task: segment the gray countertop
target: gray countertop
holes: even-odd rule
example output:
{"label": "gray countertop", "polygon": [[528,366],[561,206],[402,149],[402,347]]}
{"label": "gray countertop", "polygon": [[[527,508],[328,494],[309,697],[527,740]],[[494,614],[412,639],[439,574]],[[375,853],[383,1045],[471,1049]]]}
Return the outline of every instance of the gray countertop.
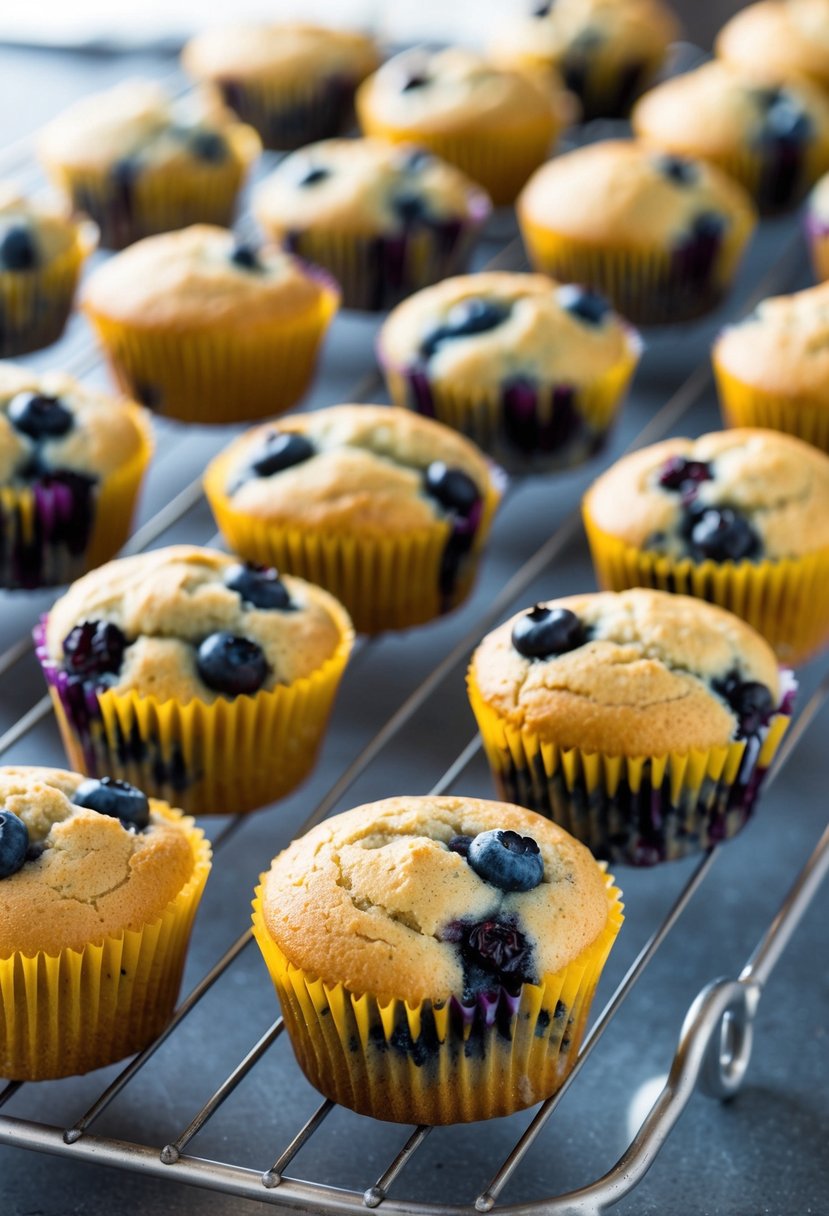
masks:
{"label": "gray countertop", "polygon": [[[462,680],[467,647],[490,623],[486,614],[508,580],[570,516],[588,482],[656,417],[669,433],[699,433],[720,425],[713,388],[702,371],[688,388],[687,378],[705,364],[710,340],[727,315],[738,315],[785,248],[790,251],[773,287],[779,292],[810,281],[794,219],[764,224],[733,297],[721,313],[697,324],[652,335],[628,405],[608,451],[589,467],[516,485],[498,518],[478,587],[466,608],[436,625],[364,647],[347,675],[320,764],[307,786],[279,806],[247,818],[218,855],[196,926],[184,983],[185,993],[246,927],[255,877],[359,752],[435,666],[458,645],[462,653],[436,692],[339,799],[338,809],[393,793],[427,791],[475,734]],[[530,1201],[581,1185],[603,1173],[625,1149],[670,1065],[685,1011],[700,988],[717,975],[737,975],[825,826],[829,710],[823,705],[743,836],[720,851],[713,869],[504,1194],[504,1202]],[[759,1009],[753,1060],[743,1092],[728,1105],[695,1096],[643,1184],[614,1210],[641,1216],[680,1212],[685,1216],[802,1216],[829,1213],[829,984],[825,890],[819,893],[771,979]],[[274,995],[255,948],[249,947],[95,1126],[96,1133],[159,1147],[175,1137],[276,1016]],[[7,1147],[0,1149],[0,1211],[5,1216],[103,1216],[121,1208],[170,1216],[227,1216],[263,1210],[251,1201],[176,1185],[174,1166],[167,1181]],[[282,1039],[272,1047],[187,1151],[264,1171],[319,1103]],[[43,121],[71,97],[148,66],[144,61],[0,50],[0,147]],[[470,1203],[530,1118],[526,1113],[507,1120],[434,1132],[394,1188],[394,1196],[444,1203]],[[338,1109],[290,1167],[294,1175],[364,1191],[403,1144],[409,1129],[375,1123]],[[620,873],[628,920],[604,975],[596,1007],[600,1007],[693,870],[689,862]],[[230,433],[160,424],[161,441],[142,510],[143,521],[198,471]],[[339,401],[372,366],[373,319],[350,314],[337,320],[310,405]],[[117,1068],[82,1078],[22,1087],[2,1113],[62,1127],[75,1123]],[[523,587],[510,610],[541,597],[591,588],[594,582],[581,529],[566,529],[557,559]],[[0,680],[0,735],[43,695],[34,660],[28,656]],[[0,653],[19,638],[52,597],[47,593],[11,597],[0,592]],[[7,753],[4,762],[62,763],[63,754],[49,718]],[[37,367],[87,362],[91,341],[77,317],[62,345],[30,360]],[[203,501],[159,539],[208,542],[215,530]],[[451,788],[458,793],[490,795],[490,779],[478,754]],[[513,229],[500,215],[481,251],[481,264],[494,255]],[[803,670],[801,706],[829,670],[826,657]],[[18,170],[27,187],[37,176],[23,151]],[[164,75],[172,66],[151,61],[150,69]],[[658,413],[672,399],[675,417]],[[96,364],[87,378],[104,379]],[[213,836],[227,821],[210,824]]]}

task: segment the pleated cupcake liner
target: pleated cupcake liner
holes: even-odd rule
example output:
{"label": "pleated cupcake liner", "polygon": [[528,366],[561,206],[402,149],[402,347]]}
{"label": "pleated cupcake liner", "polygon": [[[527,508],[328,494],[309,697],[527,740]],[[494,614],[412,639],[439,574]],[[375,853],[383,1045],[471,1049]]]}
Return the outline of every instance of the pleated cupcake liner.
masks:
{"label": "pleated cupcake liner", "polygon": [[829,223],[819,217],[812,211],[807,211],[804,221],[804,226],[815,277],[818,282],[823,282],[829,279]]}
{"label": "pleated cupcake liner", "polygon": [[416,1003],[348,991],[341,983],[329,984],[290,963],[270,934],[263,916],[261,885],[257,888],[253,905],[253,932],[275,987],[296,1058],[309,1081],[327,1097],[357,1112],[392,1122],[442,1124],[479,1120],[509,1114],[543,1100],[558,1089],[576,1062],[597,981],[623,921],[620,893],[607,874],[608,919],[601,933],[567,967],[544,976],[539,984],[524,983],[514,993],[498,985],[469,999],[427,1000]]}
{"label": "pleated cupcake liner", "polygon": [[712,257],[694,266],[694,252],[680,247],[673,250],[632,249],[587,243],[552,231],[526,217],[518,207],[519,224],[529,259],[534,268],[561,281],[587,284],[604,294],[622,316],[636,325],[662,325],[692,320],[714,309],[729,291],[750,230],[730,229]]}
{"label": "pleated cupcake liner", "polygon": [[189,328],[153,329],[108,317],[88,307],[88,314],[113,375],[124,392],[160,414],[186,423],[221,424],[260,419],[282,413],[295,406],[308,390],[314,376],[319,348],[339,304],[339,291],[329,276],[313,271],[323,287],[317,305],[301,314],[224,330]]}
{"label": "pleated cupcake liner", "polygon": [[288,80],[265,79],[227,80],[215,83],[213,88],[226,106],[257,131],[266,148],[274,150],[293,150],[314,142],[348,133],[354,121],[354,96],[359,80],[352,76],[344,75],[317,77],[312,75],[302,79]]}
{"label": "pleated cupcake liner", "polygon": [[468,437],[510,474],[548,472],[581,464],[602,448],[624,399],[641,353],[641,341],[631,328],[624,358],[589,385],[575,386],[562,383],[503,385],[469,388],[433,379],[425,366],[408,369],[390,363],[378,347],[378,359],[393,403],[444,423]]}
{"label": "pleated cupcake liner", "polygon": [[73,769],[92,777],[110,776],[128,781],[154,797],[165,798],[193,815],[245,813],[287,796],[312,772],[341,678],[353,644],[353,629],[346,613],[332,598],[324,604],[336,623],[341,637],[335,651],[316,671],[289,684],[232,699],[220,698],[211,704],[195,699],[185,704],[96,686],[72,676],[50,658],[46,644],[46,616],[35,631],[36,652],[48,685],[65,749]]}
{"label": "pleated cupcake liner", "polygon": [[153,810],[184,826],[193,855],[193,869],[189,879],[159,917],[137,930],[127,929],[77,950],[66,948],[52,955],[42,951],[30,957],[19,951],[0,961],[0,1075],[11,1080],[32,1081],[76,1075],[111,1064],[148,1046],[167,1025],[175,1007],[192,924],[211,866],[211,848],[200,829],[168,807],[154,805]]}
{"label": "pleated cupcake liner", "polygon": [[113,557],[126,541],[142,480],[153,451],[152,433],[144,410],[126,403],[121,407],[130,411],[139,433],[139,443],[134,453],[125,463],[97,482],[82,475],[59,473],[20,487],[10,486],[0,487],[0,587],[10,591],[66,584]]}
{"label": "pleated cupcake liner", "polygon": [[227,453],[221,453],[207,468],[203,486],[219,529],[231,549],[247,561],[274,566],[282,572],[296,575],[325,588],[346,606],[357,632],[371,634],[417,626],[459,606],[468,596],[476,579],[478,564],[502,493],[503,480],[494,474],[486,488],[480,520],[469,550],[459,556],[455,576],[448,587],[444,575],[447,553],[453,541],[450,522],[436,518],[433,525],[403,534],[358,535],[331,527],[315,528],[309,525],[289,525],[250,516],[235,507],[226,491],[230,466]]}
{"label": "pleated cupcake liner", "polygon": [[819,389],[813,394],[803,393],[783,394],[768,392],[742,381],[727,370],[719,358],[715,345],[712,359],[722,415],[726,426],[763,428],[780,431],[794,435],[829,454],[829,395],[824,387]]}
{"label": "pleated cupcake liner", "polygon": [[604,590],[620,591],[635,587],[646,587],[694,597],[723,606],[753,626],[770,643],[781,662],[798,666],[829,642],[829,547],[797,558],[751,562],[695,562],[688,558],[676,559],[634,547],[599,528],[583,503],[583,517],[598,582]]}
{"label": "pleated cupcake liner", "polygon": [[784,673],[787,691],[781,706],[757,738],[730,742],[727,746],[642,757],[614,756],[599,752],[562,748],[510,723],[485,702],[471,669],[467,678],[470,703],[480,730],[483,744],[499,796],[547,816],[585,844],[595,856],[616,864],[648,866],[698,853],[735,836],[751,816],[766,773],[789,724],[795,685],[790,673]]}
{"label": "pleated cupcake liner", "polygon": [[649,87],[662,66],[664,55],[625,61],[584,58],[581,63],[575,61],[557,65],[566,85],[581,100],[582,120],[586,122],[596,119],[622,119],[628,116],[635,100]]}
{"label": "pleated cupcake liner", "polygon": [[92,222],[80,222],[76,227],[74,238],[69,247],[43,265],[29,270],[0,270],[0,358],[12,358],[52,345],[61,337],[71,311],[74,296],[84,261],[94,250],[98,242],[98,230]]}
{"label": "pleated cupcake liner", "polygon": [[119,180],[113,175],[112,166],[78,166],[50,163],[44,166],[55,187],[69,199],[75,212],[89,216],[100,229],[101,243],[107,249],[121,249],[143,238],[200,223],[230,227],[233,221],[237,199],[250,166],[260,152],[261,145],[254,129],[240,125],[224,133],[230,149],[222,162],[214,163],[194,162],[169,166],[140,166],[132,179]]}

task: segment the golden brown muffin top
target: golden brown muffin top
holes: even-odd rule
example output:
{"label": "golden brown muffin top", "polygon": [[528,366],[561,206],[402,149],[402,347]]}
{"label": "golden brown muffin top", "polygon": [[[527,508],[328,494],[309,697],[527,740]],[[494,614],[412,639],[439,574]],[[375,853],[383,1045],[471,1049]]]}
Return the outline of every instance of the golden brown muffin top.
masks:
{"label": "golden brown muffin top", "polygon": [[[68,471],[103,479],[137,455],[149,440],[149,421],[147,413],[138,406],[86,388],[71,377],[61,372],[35,373],[14,363],[2,363],[0,367],[0,485],[23,483],[52,471]],[[32,397],[46,398],[45,410],[58,413],[63,433],[37,435],[36,402],[34,411],[25,409]]]}
{"label": "golden brown muffin top", "polygon": [[124,638],[116,643],[116,657],[122,661],[108,671],[105,686],[119,693],[131,692],[184,703],[196,699],[212,704],[222,692],[206,684],[198,656],[204,640],[224,632],[254,644],[264,657],[265,675],[260,687],[268,691],[281,684],[290,684],[317,671],[352,634],[347,616],[336,599],[323,590],[290,575],[280,579],[289,600],[283,608],[262,608],[226,583],[241,569],[235,558],[209,549],[180,545],[112,561],[82,577],[55,603],[48,616],[46,640],[49,657],[58,664],[65,664],[66,640],[77,626],[95,622],[114,625]]}
{"label": "golden brown muffin top", "polygon": [[484,701],[505,720],[563,748],[631,757],[654,756],[727,746],[739,733],[740,723],[725,694],[714,687],[734,679],[765,685],[776,708],[780,701],[780,680],[776,659],[769,645],[746,623],[719,607],[688,597],[639,589],[617,593],[597,593],[547,601],[535,609],[561,608],[575,615],[586,639],[574,648],[547,658],[528,658],[514,647],[512,634],[517,622],[529,614],[526,609],[485,637],[473,656],[469,674]]}
{"label": "golden brown muffin top", "polygon": [[[254,428],[236,439],[219,459],[226,472],[226,493],[231,495],[235,510],[270,523],[315,529],[354,530],[365,536],[412,532],[432,528],[445,514],[439,502],[424,489],[424,472],[436,461],[463,472],[474,482],[480,495],[493,491],[493,479],[487,459],[467,438],[437,422],[397,407],[346,404],[288,417]],[[270,475],[255,475],[250,464],[266,451],[271,436],[298,435],[309,441],[301,460]]]}
{"label": "golden brown muffin top", "polygon": [[272,245],[255,251],[255,265],[241,264],[232,257],[238,247],[231,231],[211,225],[195,225],[182,230],[144,238],[111,258],[93,272],[82,292],[81,303],[85,311],[145,329],[237,329],[245,332],[255,325],[288,324],[318,308],[323,297],[335,290],[331,283]]}
{"label": "golden brown muffin top", "polygon": [[532,176],[519,197],[517,207],[522,220],[580,240],[646,249],[662,249],[683,239],[700,216],[716,215],[729,229],[745,237],[754,225],[755,213],[748,195],[738,184],[704,161],[687,161],[687,170],[679,181],[663,155],[637,140],[605,140],[582,147],[547,162]]}
{"label": "golden brown muffin top", "polygon": [[[474,998],[476,986],[538,980],[570,964],[605,928],[611,906],[606,877],[587,849],[556,825],[531,812],[503,803],[455,797],[395,797],[354,809],[323,822],[279,854],[263,879],[262,904],[268,932],[292,964],[328,983],[342,983],[349,991],[410,1001]],[[507,891],[480,876],[464,856],[448,847],[450,842],[499,829],[533,840],[539,849],[538,882],[532,889]],[[521,936],[513,939],[514,950],[524,952],[511,974],[475,973],[468,941],[476,928],[494,922]]]}
{"label": "golden brown muffin top", "polygon": [[379,53],[373,40],[358,33],[299,23],[284,23],[268,25],[219,26],[203,31],[188,42],[183,51],[182,62],[186,71],[195,78],[219,83],[236,80],[276,81],[282,83],[293,81],[306,85],[309,78],[336,76],[359,81],[376,68],[379,61]]}
{"label": "golden brown muffin top", "polygon": [[17,951],[32,957],[40,951],[54,955],[65,949],[79,950],[127,930],[138,930],[158,919],[192,876],[195,861],[194,847],[187,835],[193,831],[194,823],[162,802],[150,800],[150,825],[141,831],[126,829],[118,819],[75,804],[72,799],[86,779],[76,773],[40,767],[0,767],[0,812],[11,812],[24,822],[29,832],[30,857],[17,872],[0,880],[0,958],[7,958]]}
{"label": "golden brown muffin top", "polygon": [[262,145],[253,128],[239,122],[231,112],[204,95],[193,94],[174,100],[157,81],[137,78],[122,81],[111,89],[82,98],[48,124],[39,135],[38,152],[45,164],[84,169],[104,169],[118,161],[135,160],[143,170],[151,168],[166,172],[197,164],[220,172],[231,160],[243,166],[255,159]]}
{"label": "golden brown muffin top", "polygon": [[829,81],[829,3],[825,0],[761,0],[736,13],[721,29],[715,44],[716,53],[719,57],[732,63],[743,65],[750,70],[760,67],[787,80],[805,74],[820,83]]}
{"label": "golden brown muffin top", "polygon": [[[594,383],[623,360],[637,356],[641,344],[635,332],[597,296],[589,295],[595,310],[588,315],[580,311],[586,293],[573,285],[561,285],[544,275],[503,272],[486,272],[452,278],[415,293],[394,309],[380,331],[378,350],[383,361],[400,369],[428,363],[430,380],[474,387],[490,387],[512,377],[528,377],[542,381],[581,386]],[[464,333],[464,320],[473,308],[487,308],[495,322]]]}
{"label": "golden brown muffin top", "polygon": [[[672,438],[623,457],[598,479],[585,496],[585,509],[600,529],[634,547],[648,547],[676,558],[690,556],[688,540],[683,535],[689,505],[696,514],[708,507],[732,509],[740,515],[760,542],[754,560],[795,558],[829,546],[829,456],[801,440],[780,432],[755,429],[732,429],[705,435],[697,439]],[[688,472],[683,482],[683,466]]]}
{"label": "golden brown muffin top", "polygon": [[669,44],[678,36],[679,28],[673,13],[659,0],[556,0],[548,6],[540,6],[534,15],[504,23],[491,47],[493,58],[506,63],[528,61],[542,62],[559,68],[570,53],[609,65],[624,65],[636,61],[662,59]]}
{"label": "golden brown muffin top", "polygon": [[716,341],[712,352],[715,363],[736,378],[765,392],[788,398],[802,398],[807,406],[811,399],[815,407],[824,408],[829,388],[829,284],[824,283],[795,293],[766,299],[745,319],[725,329]]}
{"label": "golden brown muffin top", "polygon": [[266,231],[279,234],[317,228],[355,235],[396,232],[405,226],[412,200],[436,221],[455,219],[482,221],[491,209],[486,194],[459,169],[413,145],[401,145],[377,138],[331,139],[314,143],[286,157],[255,191],[254,211]]}

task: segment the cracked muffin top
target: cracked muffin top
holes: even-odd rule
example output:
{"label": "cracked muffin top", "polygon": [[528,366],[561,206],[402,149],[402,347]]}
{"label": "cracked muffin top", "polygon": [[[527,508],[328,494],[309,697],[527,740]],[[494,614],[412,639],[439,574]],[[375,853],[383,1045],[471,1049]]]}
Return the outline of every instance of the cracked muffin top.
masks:
{"label": "cracked muffin top", "polygon": [[29,199],[19,192],[14,183],[0,183],[0,273],[39,270],[80,243],[88,253],[94,247],[97,231],[94,225],[86,221],[76,221],[69,218],[62,209]]}
{"label": "cracked muffin top", "polygon": [[413,145],[401,145],[377,138],[354,139],[330,139],[311,144],[285,158],[256,190],[253,207],[258,219],[268,231],[283,234],[321,227],[354,235],[396,233],[416,223],[445,223],[469,219],[483,221],[491,207],[484,191],[456,167]]}
{"label": "cracked muffin top", "polygon": [[184,703],[196,699],[212,704],[219,696],[234,697],[290,684],[317,671],[342,646],[351,644],[350,620],[337,600],[321,589],[292,576],[279,577],[274,569],[244,564],[221,552],[181,545],[116,560],[94,570],[73,584],[48,613],[45,642],[49,657],[72,678],[120,693],[131,692]]}
{"label": "cracked muffin top", "polygon": [[229,81],[263,81],[274,79],[284,83],[295,81],[306,87],[309,77],[344,77],[358,82],[376,68],[379,58],[377,49],[372,39],[357,33],[298,23],[268,25],[218,26],[201,32],[184,46],[182,65],[191,76],[220,85]]}
{"label": "cracked muffin top", "polygon": [[751,429],[733,429],[705,435],[696,440],[673,438],[623,457],[598,479],[585,496],[585,510],[599,528],[627,544],[678,558],[689,557],[695,560],[731,561],[794,558],[829,546],[829,457],[805,442],[780,432]]}
{"label": "cracked muffin top", "polygon": [[804,398],[804,409],[809,407],[809,396],[821,409],[829,383],[829,282],[791,294],[766,299],[745,319],[725,328],[715,343],[712,352],[716,364],[742,382],[753,385],[765,393]]}
{"label": "cracked muffin top", "polygon": [[611,915],[619,916],[617,894],[610,892],[608,878],[586,848],[554,824],[527,810],[501,803],[456,797],[396,797],[354,809],[324,822],[293,843],[275,859],[262,884],[263,915],[270,934],[292,964],[328,983],[342,983],[349,991],[408,1001],[470,999],[498,984],[512,989],[564,968],[603,931]]}
{"label": "cracked muffin top", "polygon": [[509,723],[561,747],[632,757],[728,746],[733,740],[758,735],[781,703],[781,680],[773,650],[750,626],[723,609],[689,597],[639,589],[617,593],[596,593],[549,601],[518,614],[485,637],[473,655],[468,678],[481,700]]}
{"label": "cracked muffin top", "polygon": [[393,311],[381,329],[378,345],[381,360],[395,367],[410,368],[428,364],[431,380],[488,386],[516,377],[576,385],[591,384],[639,349],[638,337],[600,295],[574,285],[561,285],[543,275],[502,272],[486,272],[452,278],[413,294]]}
{"label": "cracked muffin top", "polygon": [[88,389],[69,376],[58,372],[38,374],[12,363],[3,363],[0,367],[0,485],[24,485],[41,478],[68,473],[79,474],[96,479],[104,478],[138,455],[149,441],[149,425],[145,411],[137,406]]}
{"label": "cracked muffin top", "polygon": [[88,779],[67,771],[37,767],[0,767],[0,959],[19,951],[30,957],[41,951],[54,955],[66,948],[78,950],[126,930],[137,930],[158,918],[191,877],[196,859],[189,835],[193,822],[125,783]]}
{"label": "cracked muffin top", "polygon": [[805,75],[824,85],[829,82],[829,3],[825,0],[761,0],[736,13],[721,29],[716,40],[715,49],[718,57],[751,70],[759,67],[789,79]]}

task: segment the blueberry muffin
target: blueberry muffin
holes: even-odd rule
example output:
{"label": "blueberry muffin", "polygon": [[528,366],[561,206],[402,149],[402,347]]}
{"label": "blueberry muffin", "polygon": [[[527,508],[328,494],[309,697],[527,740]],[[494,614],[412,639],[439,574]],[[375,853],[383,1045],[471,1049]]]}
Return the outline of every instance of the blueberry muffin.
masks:
{"label": "blueberry muffin", "polygon": [[12,363],[0,365],[0,589],[27,589],[63,584],[113,556],[127,539],[137,494],[152,452],[151,434],[146,412],[131,403],[89,390],[64,373],[36,374]]}
{"label": "blueberry muffin", "polygon": [[26,199],[10,184],[0,183],[0,358],[13,357],[51,345],[62,336],[69,315],[83,262],[96,246],[98,233],[92,222],[69,219],[61,210]]}
{"label": "blueberry muffin", "polygon": [[558,136],[566,108],[565,93],[546,88],[520,72],[501,67],[471,51],[459,48],[431,51],[419,47],[393,57],[362,84],[357,94],[357,113],[364,133],[400,142],[415,141],[461,169],[482,186],[497,205],[512,203],[532,171],[543,162]]}
{"label": "blueberry muffin", "polygon": [[358,631],[372,633],[422,624],[460,605],[469,594],[502,488],[502,478],[471,443],[447,427],[400,409],[385,406],[341,405],[258,427],[237,439],[208,466],[204,488],[227,545],[247,560],[270,563],[326,587],[346,605]]}
{"label": "blueberry muffin", "polygon": [[726,328],[718,337],[711,352],[723,415],[728,425],[769,428],[791,433],[829,453],[829,286],[821,285],[792,294],[766,299],[748,317]]}
{"label": "blueberry muffin", "polygon": [[662,83],[643,97],[634,108],[632,122],[636,135],[669,153],[703,158],[731,175],[747,189],[763,213],[779,211],[798,203],[812,184],[829,168],[829,100],[816,85],[804,80],[787,83],[715,60],[690,72]]}
{"label": "blueberry muffin", "polygon": [[723,609],[688,597],[639,588],[618,593],[588,594],[534,605],[487,635],[474,654],[468,676],[470,698],[499,794],[553,818],[600,856],[627,864],[650,865],[704,850],[735,835],[750,816],[764,776],[788,722],[795,683],[790,673],[780,673],[772,649],[750,626]]}
{"label": "blueberry muffin", "polygon": [[324,591],[294,578],[281,579],[272,568],[242,564],[225,554],[192,546],[177,546],[111,562],[79,580],[57,601],[36,632],[37,647],[67,751],[75,767],[91,776],[115,775],[197,814],[245,812],[288,794],[309,774],[352,643],[351,623],[340,605]]}
{"label": "blueberry muffin", "polygon": [[633,101],[651,82],[665,62],[669,44],[677,38],[679,25],[668,7],[659,0],[554,0],[535,4],[529,16],[503,24],[490,51],[497,62],[518,68],[543,69],[556,73],[579,101],[584,119],[626,117]]}
{"label": "blueberry muffin", "polygon": [[422,414],[435,417],[465,434],[510,471],[542,471],[574,465],[595,453],[602,445],[637,364],[641,347],[638,335],[594,292],[572,285],[561,286],[544,276],[503,272],[488,272],[450,279],[414,295],[395,310],[379,332],[378,355],[394,402]]}
{"label": "blueberry muffin", "polygon": [[198,224],[178,232],[147,238],[101,265],[85,284],[81,302],[100,342],[112,372],[123,391],[161,414],[186,422],[223,423],[272,416],[298,403],[313,379],[318,350],[339,303],[339,290],[325,275],[272,246],[259,247],[237,241],[229,230]]}
{"label": "blueberry muffin", "polygon": [[263,230],[290,250],[328,269],[342,287],[345,306],[379,311],[393,305],[405,295],[466,267],[477,234],[491,210],[487,195],[453,166],[414,146],[399,146],[381,139],[326,140],[287,157],[256,191],[253,208]]}
{"label": "blueberry muffin", "polygon": [[618,311],[635,323],[654,324],[689,320],[715,307],[727,292],[755,223],[754,208],[742,187],[706,162],[659,152],[638,141],[606,140],[576,149],[546,164],[531,178],[518,201],[519,223],[531,263],[538,269],[565,281],[581,282],[606,294]]}
{"label": "blueberry muffin", "polygon": [[799,440],[775,431],[738,429],[701,436],[700,440],[671,439],[626,456],[600,477],[584,497],[583,512],[599,583],[612,591],[640,585],[693,595],[719,604],[745,619],[766,638],[781,659],[796,664],[829,639],[829,457]]}
{"label": "blueberry muffin", "polygon": [[182,58],[184,68],[193,78],[204,83],[245,122],[257,130],[267,148],[294,149],[311,142],[345,133],[353,121],[353,98],[357,85],[379,65],[379,54],[372,40],[360,34],[301,24],[218,27],[203,31],[186,45]]}
{"label": "blueberry muffin", "polygon": [[39,767],[0,767],[0,1076],[19,1081],[49,1079],[78,1074],[110,1064],[147,1046],[163,1029],[174,1010],[192,922],[210,869],[210,846],[192,820],[124,782],[87,780],[75,773]]}
{"label": "blueberry muffin", "polygon": [[716,40],[716,54],[722,59],[751,71],[759,67],[788,80],[807,77],[824,87],[829,86],[829,3],[825,0],[761,0],[737,12],[722,28]]}
{"label": "blueberry muffin", "polygon": [[89,215],[100,228],[102,244],[118,249],[147,236],[196,223],[231,224],[236,200],[249,167],[260,151],[260,141],[252,128],[239,123],[221,107],[206,105],[193,95],[173,101],[156,81],[136,79],[125,81],[110,90],[84,98],[50,123],[42,132],[38,142],[39,155],[49,177],[76,211]]}
{"label": "blueberry muffin", "polygon": [[817,183],[809,198],[805,216],[805,225],[815,277],[822,282],[829,279],[829,173],[826,173]]}
{"label": "blueberry muffin", "polygon": [[396,797],[352,810],[324,822],[288,847],[261,878],[254,905],[254,932],[274,983],[296,1055],[309,1080],[328,1097],[363,1114],[405,1123],[447,1124],[505,1115],[540,1101],[557,1090],[576,1061],[596,983],[622,921],[619,891],[586,849],[553,824],[515,806],[458,797]]}

